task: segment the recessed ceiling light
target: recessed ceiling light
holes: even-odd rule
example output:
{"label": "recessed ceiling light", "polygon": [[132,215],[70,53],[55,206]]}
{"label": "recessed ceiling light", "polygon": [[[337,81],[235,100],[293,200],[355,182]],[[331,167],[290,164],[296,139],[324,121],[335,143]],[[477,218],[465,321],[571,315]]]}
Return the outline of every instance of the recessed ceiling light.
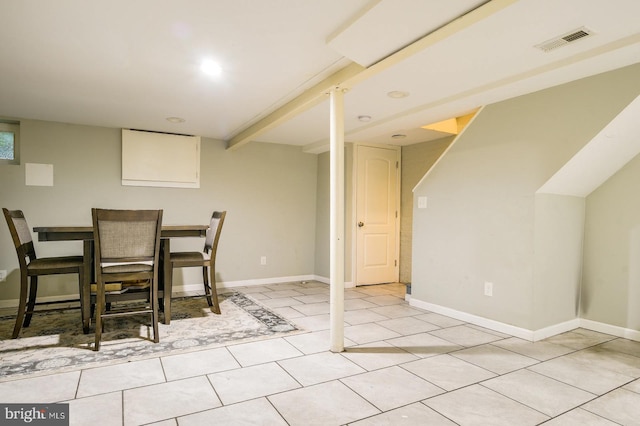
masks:
{"label": "recessed ceiling light", "polygon": [[202,72],[210,76],[216,77],[220,75],[222,73],[222,69],[219,63],[216,62],[210,59],[206,59],[202,61],[201,66],[200,68]]}
{"label": "recessed ceiling light", "polygon": [[371,121],[372,117],[368,115],[361,115],[357,117],[359,121],[363,122],[367,122]]}
{"label": "recessed ceiling light", "polygon": [[185,119],[180,117],[167,117],[166,120],[172,123],[181,123],[185,122]]}
{"label": "recessed ceiling light", "polygon": [[395,134],[390,137],[393,139],[401,139],[406,138],[407,135],[405,134]]}
{"label": "recessed ceiling light", "polygon": [[387,96],[396,99],[404,98],[409,96],[409,92],[401,91],[392,91],[387,93]]}

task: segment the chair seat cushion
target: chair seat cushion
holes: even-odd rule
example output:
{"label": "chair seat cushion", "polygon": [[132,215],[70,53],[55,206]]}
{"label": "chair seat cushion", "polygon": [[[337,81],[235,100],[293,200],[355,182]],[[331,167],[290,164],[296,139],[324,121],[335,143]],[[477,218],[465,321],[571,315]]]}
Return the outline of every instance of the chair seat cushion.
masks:
{"label": "chair seat cushion", "polygon": [[171,252],[170,257],[172,262],[180,263],[185,262],[200,262],[204,263],[210,260],[210,256],[208,253],[200,252]]}
{"label": "chair seat cushion", "polygon": [[27,268],[29,272],[36,272],[44,270],[67,269],[79,268],[83,266],[83,256],[67,256],[65,257],[60,257],[38,258],[33,260],[29,263]]}
{"label": "chair seat cushion", "polygon": [[148,272],[153,271],[153,265],[136,263],[130,264],[124,264],[111,266],[107,266],[102,268],[102,272],[106,274],[115,273],[127,273],[144,272]]}

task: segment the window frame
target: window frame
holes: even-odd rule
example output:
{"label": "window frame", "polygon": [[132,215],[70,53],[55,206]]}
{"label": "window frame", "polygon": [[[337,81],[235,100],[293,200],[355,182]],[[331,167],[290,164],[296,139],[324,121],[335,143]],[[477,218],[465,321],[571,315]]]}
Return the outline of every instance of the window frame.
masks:
{"label": "window frame", "polygon": [[6,164],[11,165],[20,165],[20,127],[18,122],[0,121],[0,132],[6,132],[13,133],[14,137],[13,146],[13,159],[8,159],[0,158],[0,165]]}

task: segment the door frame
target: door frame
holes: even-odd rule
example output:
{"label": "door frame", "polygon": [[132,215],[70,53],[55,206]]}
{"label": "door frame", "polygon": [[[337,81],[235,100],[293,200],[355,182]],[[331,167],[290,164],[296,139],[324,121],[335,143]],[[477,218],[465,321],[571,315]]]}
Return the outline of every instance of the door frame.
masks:
{"label": "door frame", "polygon": [[395,269],[395,281],[399,281],[400,261],[400,222],[401,214],[400,210],[401,204],[401,171],[402,165],[401,150],[401,146],[369,143],[353,143],[353,150],[351,170],[352,170],[351,195],[350,203],[352,207],[350,217],[345,218],[350,225],[346,226],[345,232],[351,234],[351,287],[357,287],[358,270],[357,269],[357,196],[358,160],[358,148],[361,146],[386,149],[396,151],[396,155],[398,166],[396,169],[396,209],[397,213],[396,222],[395,249],[398,263]]}

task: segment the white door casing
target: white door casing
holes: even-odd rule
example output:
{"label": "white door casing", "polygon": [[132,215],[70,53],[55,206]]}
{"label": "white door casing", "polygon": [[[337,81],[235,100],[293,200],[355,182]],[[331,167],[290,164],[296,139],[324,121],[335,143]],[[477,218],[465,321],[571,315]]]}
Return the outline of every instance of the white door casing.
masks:
{"label": "white door casing", "polygon": [[397,282],[399,278],[398,252],[399,248],[399,175],[400,149],[396,147],[385,148],[360,145],[357,147],[356,196],[356,285],[373,284],[392,282]]}

